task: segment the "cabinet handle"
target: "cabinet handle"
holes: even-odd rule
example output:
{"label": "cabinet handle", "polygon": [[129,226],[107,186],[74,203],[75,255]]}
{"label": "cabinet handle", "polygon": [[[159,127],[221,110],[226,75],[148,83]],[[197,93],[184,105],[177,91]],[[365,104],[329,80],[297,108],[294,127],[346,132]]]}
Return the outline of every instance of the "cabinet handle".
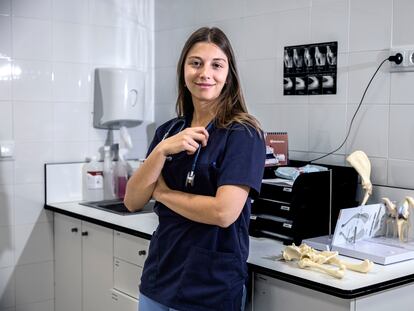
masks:
{"label": "cabinet handle", "polygon": [[74,227],[75,228],[71,228],[71,232],[75,233],[78,232],[78,228]]}
{"label": "cabinet handle", "polygon": [[139,250],[138,253],[138,255],[143,256],[147,255],[146,254],[146,250]]}
{"label": "cabinet handle", "polygon": [[83,236],[88,236],[88,232],[86,231],[85,231],[80,234]]}

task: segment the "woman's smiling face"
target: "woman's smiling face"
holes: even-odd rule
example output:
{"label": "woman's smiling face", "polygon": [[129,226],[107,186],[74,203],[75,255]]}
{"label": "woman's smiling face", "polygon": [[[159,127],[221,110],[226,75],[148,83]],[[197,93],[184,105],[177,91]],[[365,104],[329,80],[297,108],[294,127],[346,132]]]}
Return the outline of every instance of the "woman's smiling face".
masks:
{"label": "woman's smiling face", "polygon": [[199,42],[191,48],[186,58],[184,68],[184,76],[186,86],[192,95],[193,103],[202,103],[214,101],[220,94],[225,85],[229,69],[227,56],[225,54],[221,49],[214,44],[206,42]]}

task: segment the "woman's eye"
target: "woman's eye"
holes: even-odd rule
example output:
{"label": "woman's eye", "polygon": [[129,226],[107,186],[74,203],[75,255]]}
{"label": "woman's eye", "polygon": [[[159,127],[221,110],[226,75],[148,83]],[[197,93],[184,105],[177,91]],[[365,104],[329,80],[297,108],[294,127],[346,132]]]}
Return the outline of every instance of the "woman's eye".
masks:
{"label": "woman's eye", "polygon": [[213,68],[218,69],[223,68],[223,65],[220,63],[214,63],[213,66]]}
{"label": "woman's eye", "polygon": [[201,63],[202,62],[197,61],[194,61],[190,62],[190,65],[194,67],[200,67]]}

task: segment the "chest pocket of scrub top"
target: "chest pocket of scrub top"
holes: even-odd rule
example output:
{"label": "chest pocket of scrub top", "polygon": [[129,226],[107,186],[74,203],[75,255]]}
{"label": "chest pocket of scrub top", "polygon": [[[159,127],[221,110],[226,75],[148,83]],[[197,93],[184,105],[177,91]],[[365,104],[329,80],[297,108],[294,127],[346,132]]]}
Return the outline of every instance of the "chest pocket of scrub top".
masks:
{"label": "chest pocket of scrub top", "polygon": [[180,152],[171,156],[170,160],[166,161],[162,172],[165,180],[167,184],[171,189],[181,191],[186,191],[185,182],[186,177],[191,168],[192,161],[192,157],[188,155],[184,152]]}
{"label": "chest pocket of scrub top", "polygon": [[216,192],[217,188],[218,169],[217,165],[215,161],[211,162],[201,162],[197,164],[195,171],[195,178],[194,182],[193,191],[190,190],[191,192],[204,195],[214,196]]}
{"label": "chest pocket of scrub top", "polygon": [[236,305],[241,299],[242,291],[245,278],[242,271],[240,261],[235,254],[231,253],[217,252],[197,247],[193,247],[186,258],[182,275],[181,284],[177,294],[181,304],[197,307],[196,310],[235,310]]}

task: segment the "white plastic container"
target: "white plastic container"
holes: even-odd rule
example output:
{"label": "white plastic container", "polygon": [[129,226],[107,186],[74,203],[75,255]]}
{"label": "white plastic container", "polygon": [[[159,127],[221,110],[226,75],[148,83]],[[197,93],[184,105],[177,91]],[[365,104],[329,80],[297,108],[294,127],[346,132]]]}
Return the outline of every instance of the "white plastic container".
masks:
{"label": "white plastic container", "polygon": [[93,156],[90,162],[85,163],[83,166],[83,170],[82,174],[83,178],[82,183],[82,197],[83,201],[99,201],[103,200],[104,196],[103,187],[103,175],[102,164],[97,161],[97,157]]}
{"label": "white plastic container", "polygon": [[103,174],[103,186],[104,200],[109,200],[114,199],[116,198],[115,189],[114,166],[112,160],[110,146],[104,146],[104,153]]}

